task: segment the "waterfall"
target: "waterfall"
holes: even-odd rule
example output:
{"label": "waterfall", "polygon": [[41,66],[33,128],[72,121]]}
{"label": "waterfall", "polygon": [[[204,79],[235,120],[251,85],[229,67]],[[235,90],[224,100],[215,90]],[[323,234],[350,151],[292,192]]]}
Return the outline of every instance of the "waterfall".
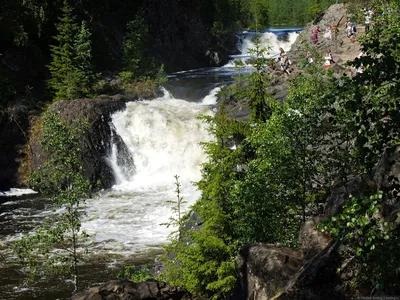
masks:
{"label": "waterfall", "polygon": [[[286,52],[290,50],[292,44],[294,43],[298,36],[298,32],[289,32],[285,39],[280,39],[275,33],[271,32],[262,33],[260,39],[262,48],[266,48],[271,55],[275,55],[279,53],[279,48],[282,47]],[[250,35],[244,39],[244,40],[241,46],[241,51],[242,55],[249,55],[248,49],[254,49],[255,47]]]}
{"label": "waterfall", "polygon": [[[282,47],[286,52],[290,50],[292,45],[296,40],[302,28],[298,28],[294,31],[279,31],[279,33],[271,31],[267,31],[260,34],[260,48],[264,48],[267,52],[271,53],[267,56],[275,57],[280,53],[279,48]],[[241,55],[231,55],[232,60],[224,67],[235,67],[235,59],[243,59],[242,62],[246,64],[246,59],[252,55],[249,52],[250,49],[255,49],[254,38],[256,33],[254,31],[246,32],[241,32],[241,38],[240,45],[238,45],[238,49],[240,49]]]}
{"label": "waterfall", "polygon": [[[115,134],[119,136],[129,153],[120,152],[113,136],[113,147],[108,160],[116,176],[117,183],[110,191],[105,191],[95,199],[88,200],[87,207],[87,217],[83,223],[83,228],[89,233],[95,234],[93,246],[113,252],[130,254],[148,250],[149,248],[156,247],[167,240],[168,233],[175,228],[167,228],[161,223],[167,223],[172,215],[172,204],[167,202],[176,199],[174,180],[174,175],[180,176],[180,180],[182,194],[187,202],[185,209],[196,201],[200,195],[193,185],[192,181],[197,181],[201,178],[200,167],[205,160],[205,155],[199,143],[211,140],[211,136],[207,132],[203,123],[197,117],[204,114],[211,115],[210,104],[216,104],[216,94],[220,88],[215,88],[200,102],[196,103],[174,98],[168,91],[164,90],[164,96],[153,100],[148,100],[129,102],[125,110],[115,113],[112,117],[112,124],[115,129]],[[120,159],[127,154],[128,158]],[[130,168],[135,168],[130,173]]]}

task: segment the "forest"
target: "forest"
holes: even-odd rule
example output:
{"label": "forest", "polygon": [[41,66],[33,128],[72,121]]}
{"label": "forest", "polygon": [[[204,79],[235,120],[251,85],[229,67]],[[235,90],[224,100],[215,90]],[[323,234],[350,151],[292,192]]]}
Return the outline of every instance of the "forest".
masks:
{"label": "forest", "polygon": [[[202,195],[187,214],[180,210],[183,202],[178,175],[176,181],[175,217],[169,222],[178,228],[171,236],[163,257],[165,270],[155,279],[185,288],[192,294],[209,299],[229,299],[239,280],[234,258],[243,246],[260,243],[281,245],[297,250],[299,230],[306,221],[322,215],[318,229],[330,236],[334,245],[343,245],[340,259],[350,257],[353,269],[347,279],[340,263],[334,271],[335,279],[344,281],[342,298],[363,295],[362,291],[400,295],[399,208],[399,171],[377,180],[373,175],[383,158],[398,154],[400,137],[400,59],[398,48],[400,41],[400,2],[393,0],[356,3],[355,11],[359,11],[366,5],[373,5],[380,14],[376,16],[374,26],[358,38],[363,54],[348,65],[364,70],[354,76],[338,76],[331,70],[324,70],[320,64],[303,64],[299,75],[290,79],[286,102],[277,102],[266,91],[273,80],[265,70],[268,64],[257,36],[255,41],[253,73],[239,78],[240,84],[227,85],[219,93],[218,114],[201,118],[215,140],[201,144],[208,159],[201,167],[202,179],[195,183]],[[227,46],[218,42],[235,30],[265,28],[269,26],[302,26],[318,17],[333,1],[303,1],[224,0],[170,1],[160,4],[156,1],[131,2],[125,1],[17,1],[1,3],[0,24],[2,39],[0,72],[1,116],[6,116],[11,107],[25,105],[39,114],[43,113],[43,132],[42,145],[50,154],[50,160],[31,176],[31,187],[52,197],[53,202],[65,208],[65,213],[56,226],[44,224],[35,235],[18,240],[14,250],[35,275],[64,266],[73,278],[76,292],[78,288],[77,268],[78,264],[77,239],[86,239],[86,233],[82,232],[78,209],[81,200],[90,197],[96,185],[85,180],[80,163],[79,139],[89,124],[67,124],[45,108],[48,103],[79,98],[92,98],[99,94],[128,92],[144,83],[157,86],[165,81],[165,73],[189,66],[182,62],[176,63],[182,48],[187,56],[197,53],[189,36],[204,37],[204,50],[210,45]],[[348,199],[333,216],[324,211],[336,188],[353,183],[356,176],[365,179],[365,184],[356,193],[347,195]],[[228,114],[232,101],[247,100],[251,119],[241,122]],[[67,258],[57,259],[51,255],[54,243],[67,249]],[[121,81],[121,86],[111,91],[106,85],[106,77],[116,75]],[[310,49],[317,61],[322,61],[322,54],[315,48]],[[168,42],[168,34],[181,36],[178,43]],[[167,24],[176,19],[173,28],[156,24]],[[38,256],[46,257],[47,262],[36,260]],[[193,65],[198,66],[205,62],[200,59]],[[162,14],[166,7],[170,7],[168,14]],[[126,276],[138,275],[128,271]],[[149,277],[137,276],[139,281]]]}
{"label": "forest", "polygon": [[[255,28],[257,24],[263,27],[278,25],[303,25],[334,1],[297,1],[295,6],[294,1],[232,0],[198,0],[194,6],[191,1],[165,1],[158,4],[158,1],[88,1],[75,1],[18,0],[14,1],[3,1],[0,5],[0,34],[2,42],[0,48],[1,57],[0,66],[0,89],[2,96],[1,102],[2,112],[10,104],[22,101],[34,106],[58,98],[54,80],[59,74],[54,73],[54,68],[65,67],[65,62],[58,61],[59,52],[64,42],[73,45],[78,36],[79,27],[81,42],[89,44],[76,50],[86,53],[69,53],[69,57],[86,56],[84,63],[76,61],[75,65],[86,64],[86,68],[90,67],[92,73],[86,81],[85,91],[81,96],[87,96],[102,92],[98,83],[102,78],[127,70],[145,75],[153,73],[164,64],[167,72],[188,67],[175,56],[187,53],[187,57],[198,55],[197,46],[206,47],[221,39],[221,35],[238,29]],[[170,36],[181,42],[172,44],[168,40]],[[62,28],[69,17],[71,28]],[[168,8],[169,14],[164,14],[163,7]],[[134,66],[127,61],[136,61]],[[207,66],[204,62],[199,65]],[[194,38],[198,41],[190,42]],[[66,6],[70,11],[66,12]]]}

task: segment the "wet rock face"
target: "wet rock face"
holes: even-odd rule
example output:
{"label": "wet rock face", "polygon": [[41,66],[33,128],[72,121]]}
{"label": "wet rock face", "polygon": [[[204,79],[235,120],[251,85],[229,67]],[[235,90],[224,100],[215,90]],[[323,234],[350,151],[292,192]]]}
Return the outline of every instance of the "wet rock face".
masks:
{"label": "wet rock face", "polygon": [[[52,105],[50,109],[59,112],[62,118],[69,122],[86,118],[90,125],[90,129],[82,139],[81,146],[83,157],[83,166],[85,177],[95,184],[100,183],[100,187],[105,188],[111,187],[114,183],[114,179],[112,171],[106,158],[111,153],[112,141],[112,135],[115,141],[116,134],[112,132],[112,127],[110,126],[112,113],[125,108],[126,99],[116,96],[97,99],[81,99],[66,101],[60,101]],[[36,170],[46,159],[46,154],[40,146],[40,133],[35,135],[31,135],[30,148],[33,149],[30,161],[32,171]]]}
{"label": "wet rock face", "polygon": [[80,293],[72,297],[72,300],[146,300],[180,300],[201,299],[192,297],[188,292],[183,289],[169,286],[168,284],[162,282],[158,282],[154,280],[150,280],[140,283],[134,283],[128,280],[124,279],[122,280],[113,280],[99,287],[89,289],[88,291]]}

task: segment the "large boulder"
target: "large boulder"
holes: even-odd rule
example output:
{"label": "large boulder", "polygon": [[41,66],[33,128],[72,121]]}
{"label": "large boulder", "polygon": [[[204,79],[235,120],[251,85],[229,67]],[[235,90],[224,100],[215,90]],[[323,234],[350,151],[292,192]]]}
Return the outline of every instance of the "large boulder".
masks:
{"label": "large boulder", "polygon": [[320,231],[317,227],[317,225],[322,219],[318,217],[307,221],[302,225],[300,229],[299,240],[299,250],[303,253],[305,261],[308,261],[318,254],[327,247],[332,240],[331,236],[325,232]]}
{"label": "large boulder", "polygon": [[239,271],[239,283],[231,299],[254,299],[265,300],[270,299],[276,295],[281,293],[288,283],[303,265],[303,254],[282,246],[267,244],[257,244],[243,247],[240,251],[237,260],[237,267]]}
{"label": "large boulder", "polygon": [[337,273],[337,268],[340,266],[341,260],[338,254],[338,243],[331,243],[310,261],[290,280],[285,288],[283,293],[275,298],[281,300],[335,300],[348,299],[345,295],[345,289]]}
{"label": "large boulder", "polygon": [[[357,41],[353,42],[347,37],[344,27],[347,20],[350,16],[346,4],[341,3],[332,5],[322,14],[312,22],[308,23],[295,42],[292,46],[289,56],[293,63],[296,65],[302,62],[306,57],[306,51],[309,50],[316,49],[323,57],[326,52],[331,52],[334,60],[336,62],[333,66],[333,70],[335,74],[354,74],[355,70],[347,66],[346,63],[355,59],[360,53],[360,46]],[[334,24],[337,24],[339,29],[336,40],[326,39],[324,35],[326,28]],[[318,25],[320,30],[318,42],[315,46],[312,42],[312,35],[313,29]],[[315,63],[320,63],[322,68],[323,60],[319,61],[314,57]],[[359,26],[359,30],[363,31],[363,26]]]}
{"label": "large boulder", "polygon": [[[112,144],[115,143],[118,147],[119,151],[129,152],[124,149],[125,145],[114,131],[111,125],[111,117],[112,113],[125,108],[125,104],[128,99],[120,96],[104,97],[96,99],[80,99],[65,101],[59,101],[52,105],[48,110],[53,110],[59,113],[63,119],[70,123],[77,120],[87,119],[90,125],[90,129],[81,141],[81,146],[83,158],[83,166],[85,177],[95,184],[100,183],[102,188],[106,188],[111,187],[114,183],[114,177],[110,166],[107,159],[111,152]],[[40,119],[36,119],[35,123],[31,128],[29,147],[31,149],[30,162],[30,170],[33,171],[37,170],[39,166],[45,162],[48,156],[46,152],[41,148],[40,142],[42,133]]]}
{"label": "large boulder", "polygon": [[138,283],[134,283],[125,279],[120,280],[113,280],[106,283],[99,287],[95,287],[72,297],[72,300],[181,300],[200,299],[198,298],[194,298],[184,289],[173,287],[165,283],[152,280],[147,280],[146,282]]}

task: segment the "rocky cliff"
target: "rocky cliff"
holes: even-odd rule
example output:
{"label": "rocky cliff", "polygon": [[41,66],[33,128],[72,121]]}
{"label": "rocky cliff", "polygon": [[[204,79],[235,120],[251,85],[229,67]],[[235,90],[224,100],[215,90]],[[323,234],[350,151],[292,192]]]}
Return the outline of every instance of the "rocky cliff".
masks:
{"label": "rocky cliff", "polygon": [[[90,125],[90,129],[81,140],[81,147],[85,177],[95,184],[100,183],[102,188],[106,188],[111,187],[114,183],[114,178],[112,170],[107,161],[107,157],[111,152],[112,142],[124,148],[124,143],[121,142],[119,136],[113,132],[113,128],[111,125],[111,117],[112,113],[125,108],[126,101],[133,100],[118,95],[113,97],[101,97],[97,99],[79,99],[68,101],[59,101],[49,107],[49,109],[58,112],[63,119],[70,123],[74,120],[81,120],[86,119]],[[47,155],[40,145],[41,135],[41,122],[40,118],[35,118],[31,127],[30,137],[28,147],[31,152],[27,166],[30,172],[34,171],[46,160]]]}

